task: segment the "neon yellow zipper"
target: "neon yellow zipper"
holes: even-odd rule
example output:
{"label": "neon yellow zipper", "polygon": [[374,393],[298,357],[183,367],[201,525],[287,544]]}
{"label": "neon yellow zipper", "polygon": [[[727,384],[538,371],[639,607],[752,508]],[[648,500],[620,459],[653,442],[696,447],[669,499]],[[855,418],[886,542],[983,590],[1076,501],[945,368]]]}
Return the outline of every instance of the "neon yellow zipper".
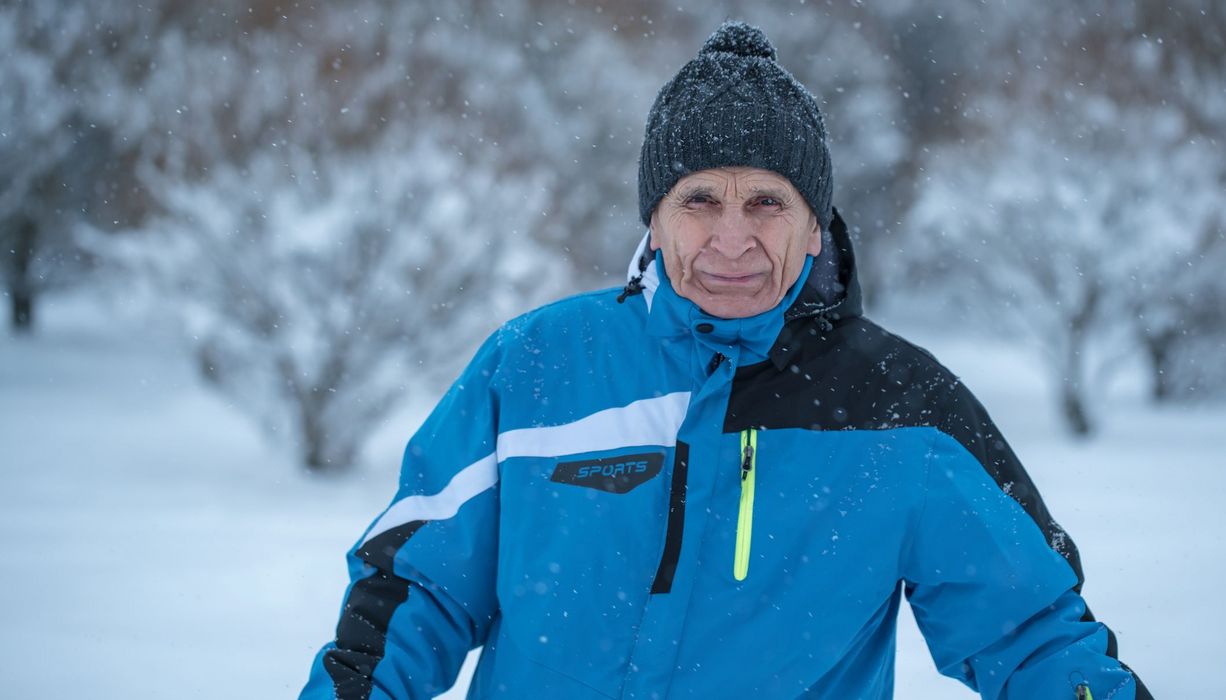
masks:
{"label": "neon yellow zipper", "polygon": [[736,539],[734,562],[734,578],[740,582],[746,578],[748,571],[751,541],[756,467],[757,431],[753,429],[741,431],[741,452],[742,458],[740,475],[741,483],[741,490]]}

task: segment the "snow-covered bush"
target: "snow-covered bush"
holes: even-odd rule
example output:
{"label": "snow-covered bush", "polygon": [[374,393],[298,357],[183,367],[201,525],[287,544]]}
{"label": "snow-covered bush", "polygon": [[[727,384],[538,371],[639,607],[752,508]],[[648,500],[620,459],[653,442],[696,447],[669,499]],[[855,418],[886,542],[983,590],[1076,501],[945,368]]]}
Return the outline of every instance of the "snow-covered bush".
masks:
{"label": "snow-covered bush", "polygon": [[346,468],[357,460],[362,441],[394,403],[438,373],[451,374],[483,334],[524,304],[553,292],[562,283],[555,256],[538,254],[524,229],[539,190],[532,181],[497,182],[486,172],[466,170],[457,155],[441,150],[426,139],[395,138],[366,152],[319,155],[292,148],[267,148],[250,158],[246,167],[220,167],[198,182],[148,182],[162,211],[120,247],[122,262],[145,281],[159,308],[180,320],[206,376],[273,432],[294,445],[304,465],[313,470]]}

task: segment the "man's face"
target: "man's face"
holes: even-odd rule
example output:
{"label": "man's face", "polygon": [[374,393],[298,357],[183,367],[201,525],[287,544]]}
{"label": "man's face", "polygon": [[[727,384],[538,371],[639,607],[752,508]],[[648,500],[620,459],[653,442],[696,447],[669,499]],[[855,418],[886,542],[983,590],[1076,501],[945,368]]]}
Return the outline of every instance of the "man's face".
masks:
{"label": "man's face", "polygon": [[699,171],[683,177],[661,201],[651,217],[651,248],[662,252],[664,265],[675,290],[711,315],[722,318],[744,318],[776,307],[799,276],[807,254],[818,255],[821,247],[821,228],[812,210],[789,180],[773,171],[746,167],[732,167]]}

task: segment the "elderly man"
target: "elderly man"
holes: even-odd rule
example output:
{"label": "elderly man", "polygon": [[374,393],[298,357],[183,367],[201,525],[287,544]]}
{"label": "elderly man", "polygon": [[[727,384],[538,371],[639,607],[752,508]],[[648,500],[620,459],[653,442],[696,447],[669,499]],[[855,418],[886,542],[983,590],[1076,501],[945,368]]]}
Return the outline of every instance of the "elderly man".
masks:
{"label": "elderly man", "polygon": [[639,171],[641,216],[649,232],[635,254],[625,289],[594,292],[559,301],[509,322],[491,337],[406,447],[399,493],[349,554],[351,579],[335,637],[318,655],[303,698],[402,698],[431,696],[450,687],[468,650],[484,645],[469,697],[546,698],[891,698],[896,615],[905,592],[940,672],[956,677],[988,699],[1149,698],[1136,677],[1116,659],[1112,635],[1086,611],[1078,554],[980,404],[960,381],[926,353],[863,318],[847,229],[831,205],[831,166],[822,119],[814,98],[775,62],[775,51],[759,29],[729,22],[663,87],[648,118]]}

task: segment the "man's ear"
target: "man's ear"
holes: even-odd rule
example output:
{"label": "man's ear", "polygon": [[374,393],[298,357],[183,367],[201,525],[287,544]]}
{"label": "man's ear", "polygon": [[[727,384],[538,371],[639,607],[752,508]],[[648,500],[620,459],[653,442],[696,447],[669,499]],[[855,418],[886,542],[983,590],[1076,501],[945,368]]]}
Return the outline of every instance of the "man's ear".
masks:
{"label": "man's ear", "polygon": [[817,257],[820,253],[822,248],[822,229],[820,223],[814,215],[812,229],[808,235],[808,242],[806,250],[807,254]]}
{"label": "man's ear", "polygon": [[655,251],[660,250],[659,237],[657,234],[658,226],[658,212],[659,206],[652,212],[649,224],[649,230],[650,234],[649,241],[650,250]]}

